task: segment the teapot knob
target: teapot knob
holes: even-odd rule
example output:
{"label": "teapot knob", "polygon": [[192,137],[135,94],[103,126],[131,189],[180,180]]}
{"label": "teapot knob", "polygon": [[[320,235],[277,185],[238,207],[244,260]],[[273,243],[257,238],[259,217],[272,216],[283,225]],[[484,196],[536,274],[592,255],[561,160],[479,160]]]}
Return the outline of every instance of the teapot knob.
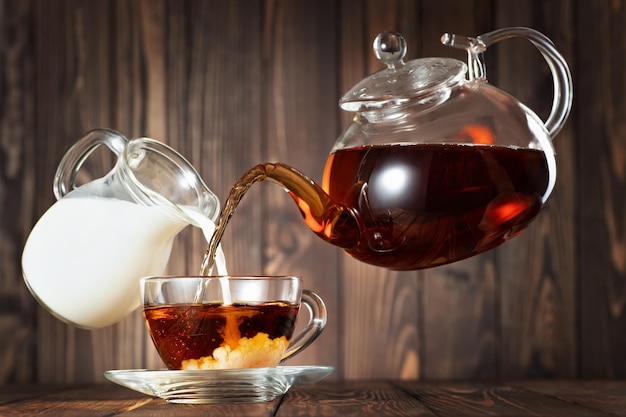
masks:
{"label": "teapot knob", "polygon": [[399,32],[388,31],[379,34],[374,40],[373,45],[374,52],[378,60],[392,69],[399,65],[404,65],[403,59],[407,51],[407,47],[405,39]]}

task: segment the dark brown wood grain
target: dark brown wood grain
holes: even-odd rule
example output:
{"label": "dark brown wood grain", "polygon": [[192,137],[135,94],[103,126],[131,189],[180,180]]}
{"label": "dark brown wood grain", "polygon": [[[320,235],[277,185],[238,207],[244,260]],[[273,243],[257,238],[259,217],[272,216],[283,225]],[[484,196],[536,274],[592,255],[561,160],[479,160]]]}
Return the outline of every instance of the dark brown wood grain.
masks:
{"label": "dark brown wood grain", "polygon": [[313,385],[292,387],[286,394],[271,401],[258,403],[173,404],[111,384],[83,386],[8,386],[8,395],[2,393],[0,399],[0,412],[4,416],[19,415],[42,416],[115,416],[134,417],[165,416],[245,416],[249,417],[294,416],[360,417],[365,416],[389,417],[412,416],[466,417],[479,416],[625,416],[626,385],[624,381],[612,380],[559,380],[520,380],[500,383],[392,381],[377,380],[359,381],[322,381]]}
{"label": "dark brown wood grain", "polygon": [[38,213],[38,203],[34,192],[39,187],[35,170],[37,164],[32,138],[35,134],[35,102],[34,98],[35,70],[35,53],[30,32],[33,10],[29,1],[7,4],[3,8],[0,38],[11,40],[2,42],[2,51],[0,57],[0,83],[3,87],[0,97],[0,184],[0,381],[29,382],[36,378],[35,356],[36,342],[36,307],[23,283],[20,262],[22,245],[35,217]]}
{"label": "dark brown wood grain", "polygon": [[366,416],[409,416],[416,417],[437,416],[433,412],[409,395],[395,388],[383,380],[374,382],[349,382],[316,384],[310,387],[306,387],[288,392],[280,406],[277,416]]}
{"label": "dark brown wood grain", "polygon": [[3,385],[0,391],[0,405],[18,402],[19,401],[29,400],[69,389],[71,387],[60,384],[33,384],[16,383],[8,385],[8,384]]}
{"label": "dark brown wood grain", "polygon": [[623,330],[626,325],[626,288],[624,279],[626,271],[624,244],[625,183],[624,168],[626,120],[624,116],[626,86],[623,75],[626,70],[623,55],[626,50],[626,41],[620,28],[626,17],[626,6],[622,3],[601,4],[580,2],[577,6],[577,33],[580,40],[577,72],[585,76],[578,78],[576,83],[580,107],[579,116],[574,123],[578,136],[577,147],[579,158],[578,170],[580,200],[579,211],[580,283],[580,352],[581,374],[587,377],[608,376],[626,377],[626,341]]}
{"label": "dark brown wood grain", "polygon": [[622,416],[626,415],[626,398],[623,391],[623,380],[601,379],[557,380],[536,379],[527,381],[513,382],[511,385],[530,391],[557,398],[572,404],[592,410],[597,410],[598,413],[603,412],[618,416]]}
{"label": "dark brown wood grain", "polygon": [[[258,162],[275,161],[287,162],[319,182],[328,152],[353,115],[338,109],[338,100],[355,82],[382,68],[371,50],[372,40],[381,31],[392,29],[403,32],[410,47],[406,59],[445,55],[465,60],[464,52],[441,46],[439,38],[444,31],[473,36],[504,26],[530,26],[548,34],[570,64],[574,78],[574,107],[570,120],[554,141],[558,166],[557,187],[536,221],[521,235],[491,252],[448,266],[416,272],[396,272],[361,264],[309,232],[291,198],[273,183],[259,183],[245,196],[222,241],[232,273],[298,274],[328,302],[329,326],[319,340],[289,363],[336,366],[332,379],[393,378],[425,380],[524,377],[621,377],[626,376],[624,204],[625,67],[626,37],[622,29],[626,13],[624,2],[571,0],[513,2],[497,0],[452,1],[400,0],[387,1],[187,0],[6,0],[0,3],[0,382],[88,383],[103,380],[104,369],[162,367],[138,311],[110,328],[91,332],[65,325],[40,307],[23,284],[20,261],[22,247],[36,220],[54,203],[52,180],[60,158],[85,131],[97,127],[115,128],[130,137],[151,136],[172,146],[189,159],[222,202],[238,177]],[[527,42],[516,38],[487,49],[488,81],[515,95],[545,119],[552,99],[551,76],[539,53]],[[187,228],[177,237],[166,273],[197,273],[207,243],[198,230]],[[91,155],[78,176],[84,182],[102,176],[114,165],[115,157],[107,150]],[[513,411],[523,402],[526,388],[516,387],[513,391],[489,390],[478,393],[499,403],[510,393]]]}
{"label": "dark brown wood grain", "polygon": [[67,389],[59,390],[53,387],[48,389],[48,393],[41,394],[33,398],[26,397],[21,400],[0,404],[0,414],[4,416],[16,416],[23,415],[42,416],[46,415],[53,416],[95,416],[114,415],[126,412],[142,406],[154,400],[153,399],[130,390],[122,390],[116,386],[107,384],[99,386],[71,387]]}
{"label": "dark brown wood grain", "polygon": [[502,416],[507,415],[528,416],[607,416],[612,414],[601,409],[591,409],[554,397],[512,387],[508,385],[469,383],[427,384],[421,383],[400,383],[398,385],[413,395],[423,404],[431,410],[438,416],[462,416],[466,417],[477,416]]}

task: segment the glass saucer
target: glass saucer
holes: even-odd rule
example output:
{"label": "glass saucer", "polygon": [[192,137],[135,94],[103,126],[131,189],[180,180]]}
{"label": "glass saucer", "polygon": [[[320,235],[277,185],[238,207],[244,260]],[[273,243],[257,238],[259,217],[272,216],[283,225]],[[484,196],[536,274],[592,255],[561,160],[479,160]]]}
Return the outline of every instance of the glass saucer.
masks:
{"label": "glass saucer", "polygon": [[148,370],[142,369],[120,370],[111,370],[104,372],[104,376],[111,381],[120,385],[148,395],[159,397],[169,402],[178,403],[219,403],[256,402],[269,401],[287,392],[291,386],[312,383],[320,380],[333,372],[334,367],[312,366],[278,366],[270,368],[258,368],[215,370]]}

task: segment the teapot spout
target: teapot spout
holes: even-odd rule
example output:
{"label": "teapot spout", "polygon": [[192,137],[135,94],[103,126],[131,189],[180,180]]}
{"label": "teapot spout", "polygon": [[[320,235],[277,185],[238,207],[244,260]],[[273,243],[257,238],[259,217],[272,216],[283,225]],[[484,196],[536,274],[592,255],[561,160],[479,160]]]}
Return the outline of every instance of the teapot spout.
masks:
{"label": "teapot spout", "polygon": [[315,182],[307,176],[289,165],[281,163],[262,163],[254,167],[243,175],[233,187],[226,202],[220,223],[228,222],[239,202],[249,187],[255,183],[267,179],[281,186],[293,199],[299,208],[307,227],[325,241],[343,249],[354,248],[358,243],[360,235],[359,230],[359,223],[355,215],[348,207],[334,202],[328,194]]}
{"label": "teapot spout", "polygon": [[359,240],[359,223],[354,213],[347,207],[339,203],[334,202],[321,186],[304,174],[292,167],[282,163],[264,163],[256,167],[263,171],[266,178],[278,184],[291,196],[298,207],[308,228],[325,241],[343,249],[355,248]]}

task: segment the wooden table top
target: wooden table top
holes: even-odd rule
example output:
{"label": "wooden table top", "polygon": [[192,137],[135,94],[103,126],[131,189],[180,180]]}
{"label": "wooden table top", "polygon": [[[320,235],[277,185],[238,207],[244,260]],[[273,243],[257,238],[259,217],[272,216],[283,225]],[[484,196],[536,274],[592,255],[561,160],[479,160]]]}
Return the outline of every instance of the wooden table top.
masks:
{"label": "wooden table top", "polygon": [[285,395],[267,403],[227,405],[198,405],[172,404],[110,383],[88,386],[13,386],[0,386],[0,416],[122,416],[126,417],[155,416],[328,416],[452,416],[456,417],[473,416],[565,416],[569,417],[588,416],[626,416],[626,380],[538,380],[501,383],[454,382],[360,381],[337,382],[322,381],[312,385],[294,387]]}

